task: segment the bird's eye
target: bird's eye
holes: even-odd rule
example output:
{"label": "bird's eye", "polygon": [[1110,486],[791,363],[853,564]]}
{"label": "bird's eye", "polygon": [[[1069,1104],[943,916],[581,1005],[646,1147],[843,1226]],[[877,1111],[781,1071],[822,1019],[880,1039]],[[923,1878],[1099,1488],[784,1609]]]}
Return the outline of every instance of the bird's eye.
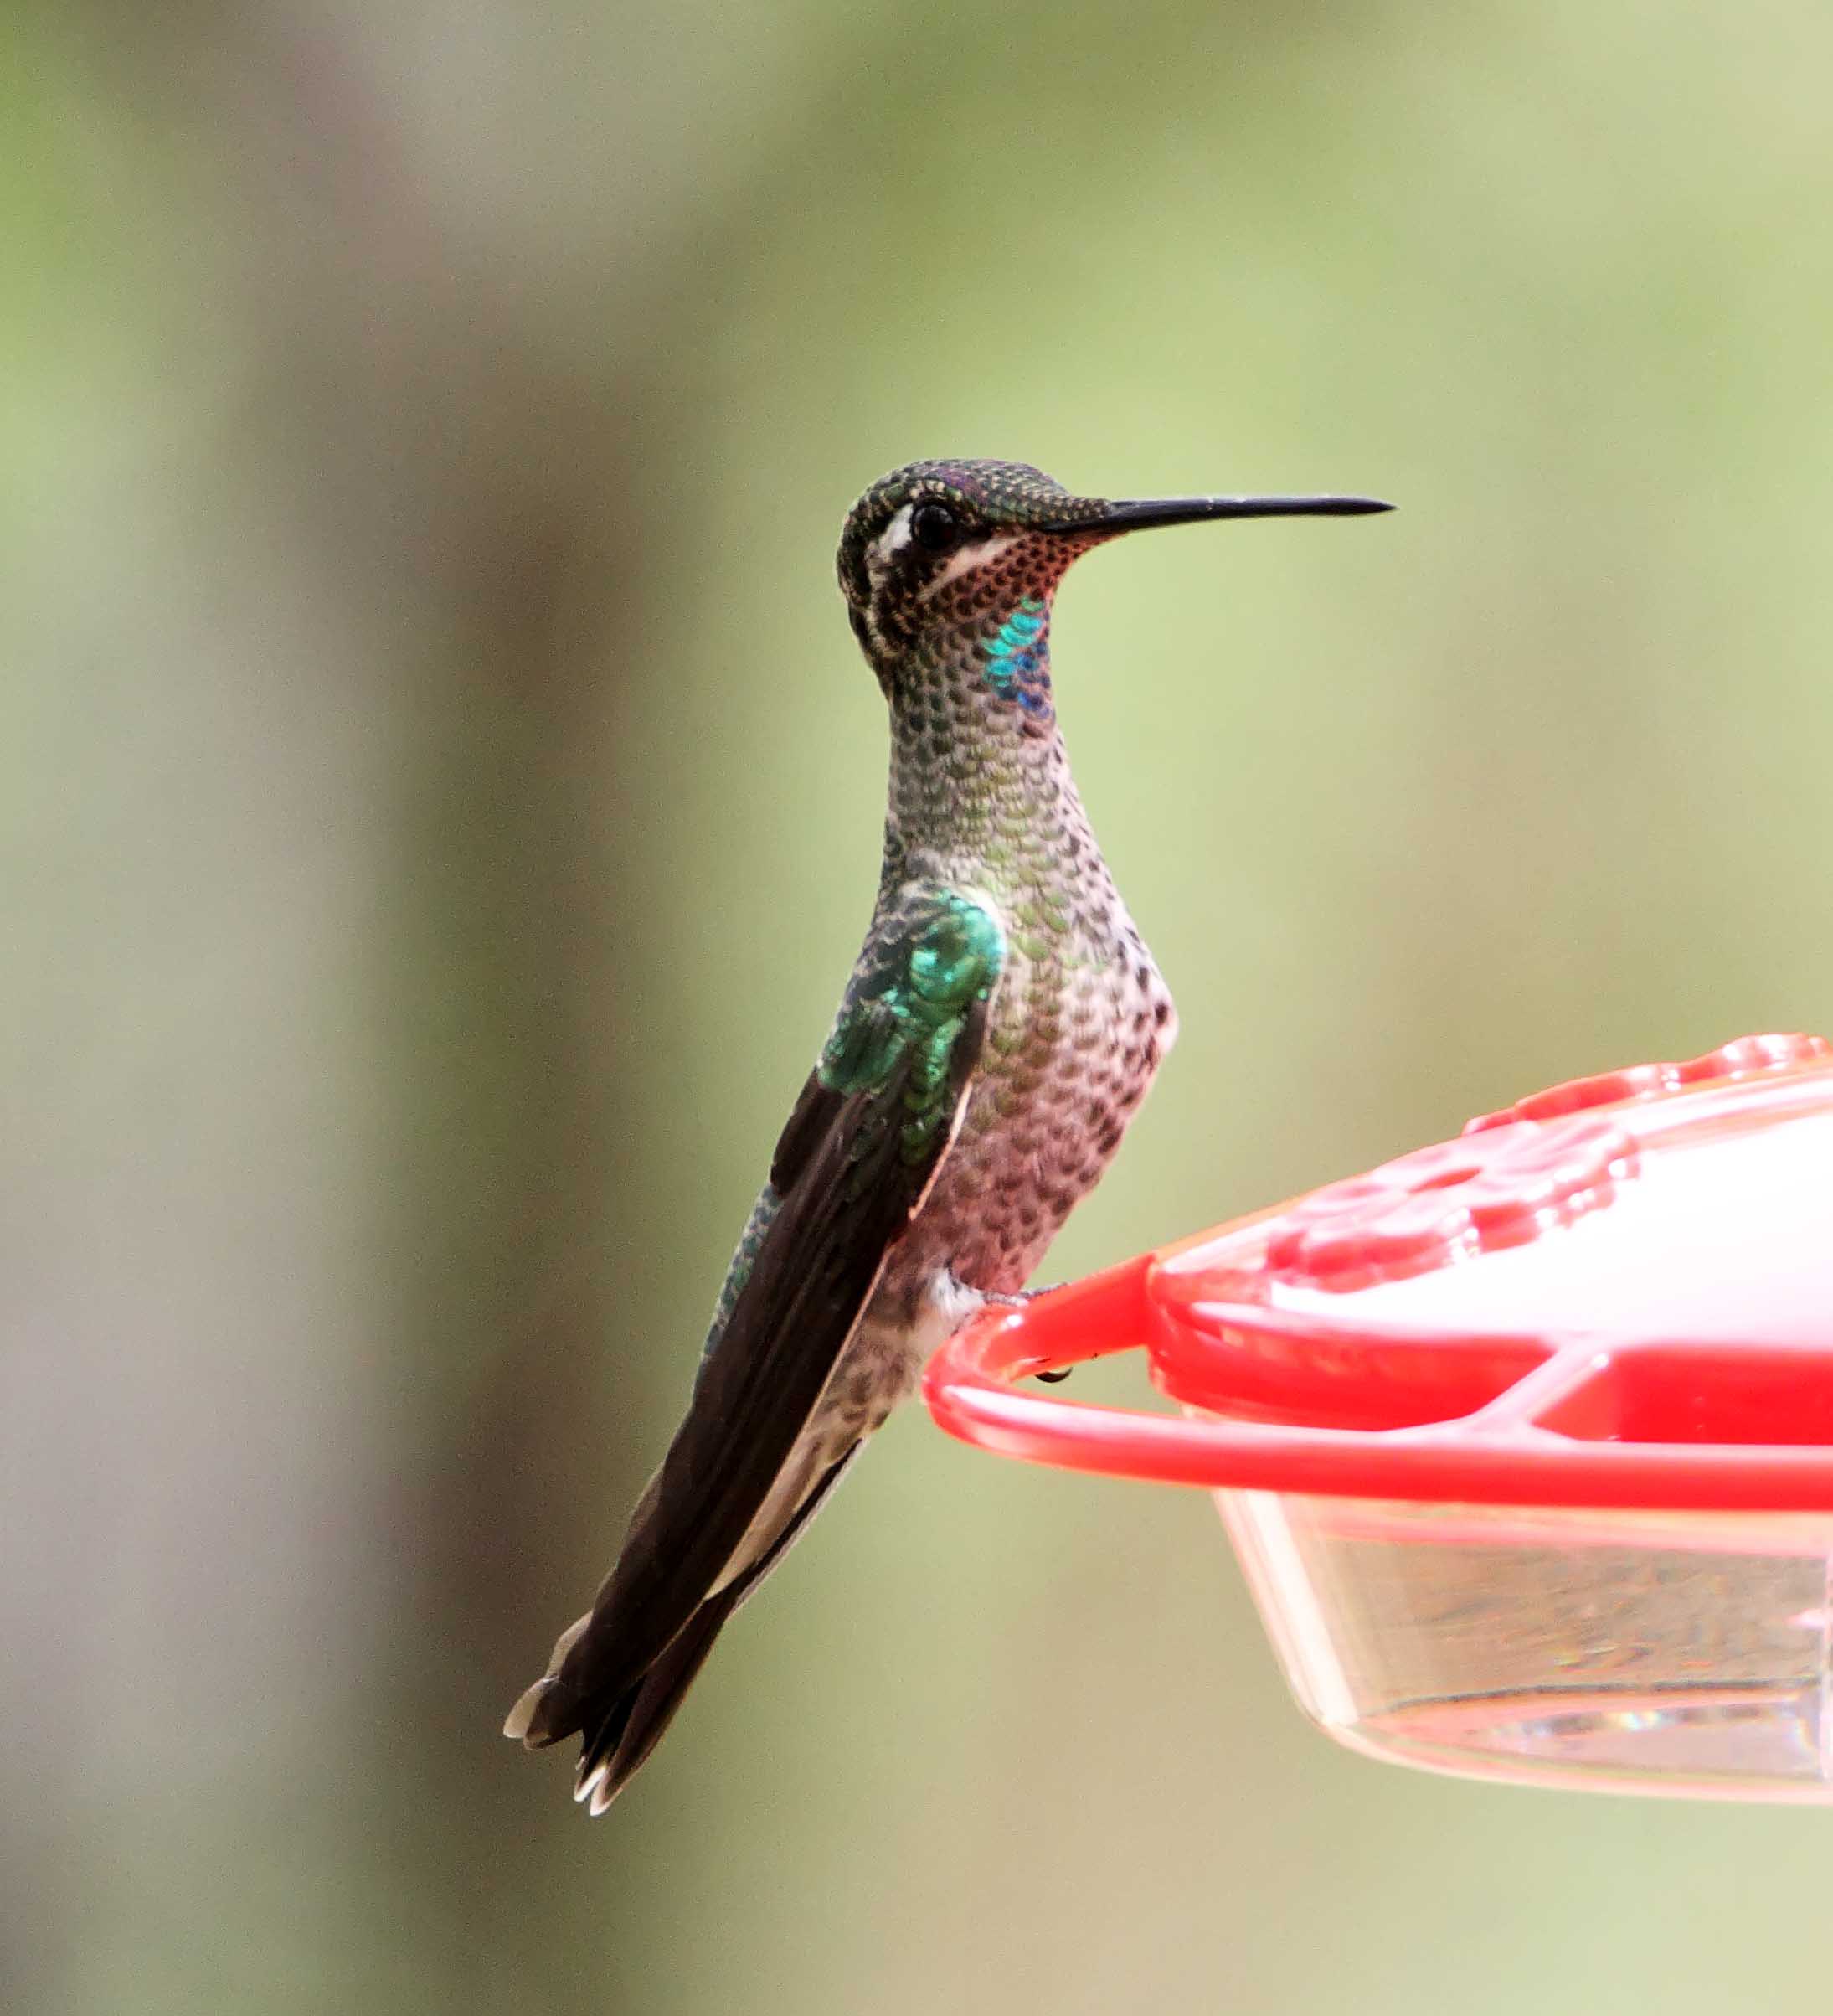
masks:
{"label": "bird's eye", "polygon": [[963,528],[955,513],[945,503],[931,499],[919,503],[914,510],[910,523],[911,537],[920,548],[933,553],[945,551],[958,542]]}

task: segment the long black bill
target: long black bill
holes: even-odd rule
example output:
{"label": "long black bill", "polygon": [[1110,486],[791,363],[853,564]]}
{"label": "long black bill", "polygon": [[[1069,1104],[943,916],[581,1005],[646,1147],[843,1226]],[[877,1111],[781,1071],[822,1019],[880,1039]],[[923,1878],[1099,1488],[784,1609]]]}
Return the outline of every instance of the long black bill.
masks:
{"label": "long black bill", "polygon": [[1092,532],[1113,534],[1208,520],[1311,515],[1362,515],[1386,512],[1394,508],[1385,501],[1363,497],[1325,495],[1282,497],[1204,497],[1114,501],[1096,512],[1052,522],[1046,529],[1067,533]]}

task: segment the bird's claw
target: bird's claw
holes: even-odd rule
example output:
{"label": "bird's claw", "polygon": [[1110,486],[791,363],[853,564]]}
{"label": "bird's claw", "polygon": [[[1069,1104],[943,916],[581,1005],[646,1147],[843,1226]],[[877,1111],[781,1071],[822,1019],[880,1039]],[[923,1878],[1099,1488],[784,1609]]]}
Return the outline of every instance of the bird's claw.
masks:
{"label": "bird's claw", "polygon": [[[1022,1307],[1037,1297],[1052,1292],[1049,1287],[1022,1291],[1014,1293],[987,1292],[983,1298],[986,1303],[998,1307],[1013,1308]],[[1065,1366],[1053,1369],[1037,1372],[1030,1375],[1040,1383],[1057,1384],[1068,1379],[1074,1368]]]}

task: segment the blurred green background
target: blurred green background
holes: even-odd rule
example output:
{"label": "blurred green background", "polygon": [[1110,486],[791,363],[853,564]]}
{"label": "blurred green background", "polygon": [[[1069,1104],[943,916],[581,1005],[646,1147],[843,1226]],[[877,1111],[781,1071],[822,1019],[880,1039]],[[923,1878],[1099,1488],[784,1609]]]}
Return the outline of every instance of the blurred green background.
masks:
{"label": "blurred green background", "polygon": [[1773,2009],[1821,1995],[1833,1817],[1487,1790],[1372,1766],[1309,1733],[1287,1701],[1204,1499],[1001,1465],[904,1415],[716,1657],[658,1759],[605,1822],[582,1821],[563,1764],[502,1742],[499,1719],[590,1591],[678,1410],[720,1269],[850,962],[876,878],[884,726],[831,581],[841,515],[868,480],[914,455],[1017,456],[1085,489],[1367,488],[1401,503],[1389,520],[1199,529],[1122,545],[1079,568],[1061,597],[1056,681],[1084,797],[1183,1010],[1182,1042],[1116,1168],[1051,1257],[1065,1276],[1413,1146],[1552,1078],[1833,1019],[1829,572],[1833,14],[1807,0],[1237,5],[604,8],[557,0],[120,7],[13,7],[0,28],[0,481],[8,938],[4,1100],[0,2003],[21,2012],[1485,2012]]}

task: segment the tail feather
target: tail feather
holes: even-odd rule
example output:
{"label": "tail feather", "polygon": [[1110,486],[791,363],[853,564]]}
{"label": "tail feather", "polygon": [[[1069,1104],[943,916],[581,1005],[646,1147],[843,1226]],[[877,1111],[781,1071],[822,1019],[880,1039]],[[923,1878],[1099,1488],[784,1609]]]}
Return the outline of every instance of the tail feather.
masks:
{"label": "tail feather", "polygon": [[546,1747],[578,1729],[578,1722],[565,1729],[557,1725],[561,1703],[554,1698],[559,1672],[571,1648],[589,1626],[593,1613],[588,1611],[566,1629],[556,1642],[546,1673],[519,1696],[504,1722],[502,1732],[507,1738],[521,1741],[530,1750]]}
{"label": "tail feather", "polygon": [[613,1694],[583,1692],[569,1683],[564,1669],[574,1647],[592,1624],[595,1611],[579,1618],[558,1640],[547,1673],[522,1694],[505,1721],[503,1733],[531,1750],[546,1747],[577,1733],[584,1737],[574,1797],[595,1817],[601,1815],[651,1753],[672,1720],[723,1627],[790,1548],[834,1487],[861,1445],[857,1443],[826,1469],[769,1550],[741,1575],[704,1600],[645,1671]]}
{"label": "tail feather", "polygon": [[743,1596],[735,1585],[704,1604],[636,1686],[625,1694],[583,1745],[574,1795],[575,1802],[587,1803],[590,1817],[599,1817],[649,1756],[668,1727],[720,1631]]}

